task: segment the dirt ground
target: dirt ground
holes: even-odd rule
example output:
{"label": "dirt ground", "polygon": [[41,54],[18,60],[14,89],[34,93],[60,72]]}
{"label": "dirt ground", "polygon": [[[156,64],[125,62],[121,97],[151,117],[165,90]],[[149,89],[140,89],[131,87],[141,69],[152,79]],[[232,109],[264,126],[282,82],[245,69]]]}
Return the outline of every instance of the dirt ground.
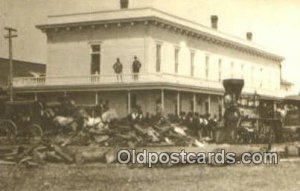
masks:
{"label": "dirt ground", "polygon": [[281,162],[277,165],[261,165],[253,166],[237,165],[222,167],[212,167],[204,165],[195,165],[167,168],[153,168],[139,167],[129,168],[128,166],[119,164],[90,164],[81,166],[60,164],[47,164],[41,167],[34,169],[17,168],[12,166],[0,165],[0,190],[8,191],[13,190],[17,191],[28,190],[53,190],[57,191],[70,190],[86,190],[90,191],[105,190],[126,190],[130,191],[139,190],[200,190],[211,191],[220,190],[224,191],[239,190],[246,190],[295,191],[300,189],[300,162]]}

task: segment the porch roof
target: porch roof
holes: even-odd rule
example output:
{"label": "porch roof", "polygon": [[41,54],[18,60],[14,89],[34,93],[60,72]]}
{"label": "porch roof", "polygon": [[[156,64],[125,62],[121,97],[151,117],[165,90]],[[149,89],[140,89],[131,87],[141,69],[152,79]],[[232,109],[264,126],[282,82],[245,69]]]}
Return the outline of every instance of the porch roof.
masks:
{"label": "porch roof", "polygon": [[187,92],[201,93],[217,95],[223,95],[224,90],[217,88],[212,88],[202,87],[190,85],[179,84],[175,84],[167,82],[142,82],[138,83],[132,83],[104,84],[100,84],[102,85],[97,84],[93,85],[94,84],[86,85],[67,85],[43,86],[21,87],[15,87],[15,92],[20,93],[30,93],[37,92],[35,93],[52,92],[84,92],[88,91],[92,92],[101,91],[120,91],[143,90],[169,90]]}

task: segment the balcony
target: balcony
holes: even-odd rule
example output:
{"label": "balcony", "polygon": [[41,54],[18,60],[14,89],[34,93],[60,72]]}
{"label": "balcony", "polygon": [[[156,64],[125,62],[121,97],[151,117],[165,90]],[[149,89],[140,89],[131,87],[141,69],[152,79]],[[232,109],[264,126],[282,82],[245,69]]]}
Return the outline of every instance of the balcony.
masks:
{"label": "balcony", "polygon": [[[13,83],[14,88],[18,89],[19,88],[37,88],[41,87],[46,88],[54,88],[59,86],[62,87],[72,87],[76,86],[80,87],[89,86],[94,86],[98,87],[105,86],[116,86],[131,85],[138,86],[142,89],[148,85],[155,84],[168,84],[178,88],[187,87],[195,89],[204,89],[213,92],[217,91],[222,93],[223,87],[221,82],[217,81],[187,76],[171,74],[163,73],[155,73],[151,74],[149,73],[147,74],[139,74],[138,79],[134,79],[133,74],[123,74],[121,79],[118,80],[116,75],[100,75],[78,76],[67,76],[45,77],[22,77],[14,78]],[[243,90],[244,93],[255,93],[271,97],[282,97],[281,92],[272,90],[245,86]]]}
{"label": "balcony", "polygon": [[80,86],[89,85],[97,85],[102,86],[100,85],[127,84],[131,84],[164,83],[168,83],[173,84],[194,86],[204,88],[208,88],[221,89],[222,87],[221,83],[217,81],[213,81],[197,78],[186,76],[182,76],[170,74],[162,73],[157,73],[153,74],[138,74],[138,79],[134,79],[133,74],[123,74],[121,79],[118,80],[116,74],[110,75],[100,75],[78,76],[72,76],[40,77],[22,77],[14,78],[13,83],[14,88],[27,87],[34,87],[57,86],[72,86],[76,85]]}

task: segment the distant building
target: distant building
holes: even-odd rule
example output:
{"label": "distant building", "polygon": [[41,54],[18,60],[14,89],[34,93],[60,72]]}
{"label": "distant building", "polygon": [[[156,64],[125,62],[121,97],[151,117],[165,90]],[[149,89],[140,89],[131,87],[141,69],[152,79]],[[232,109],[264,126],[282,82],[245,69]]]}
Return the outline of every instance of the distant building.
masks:
{"label": "distant building", "polygon": [[[112,108],[117,108],[121,116],[127,115],[135,105],[140,105],[144,111],[155,113],[156,103],[160,102],[165,113],[174,113],[193,111],[202,113],[221,114],[223,109],[222,104],[222,97],[223,91],[222,80],[228,78],[241,78],[245,80],[244,94],[259,94],[261,99],[277,100],[285,96],[286,91],[281,91],[281,65],[284,58],[252,42],[252,33],[247,33],[245,39],[236,38],[218,31],[218,19],[216,15],[211,16],[211,27],[207,27],[191,21],[138,2],[136,0],[128,1],[112,2],[112,9],[95,12],[52,15],[48,17],[48,22],[37,26],[47,35],[48,43],[48,59],[46,77],[42,78],[33,78],[27,81],[22,78],[16,78],[13,83],[17,92],[22,93],[34,94],[36,98],[42,97],[50,100],[60,95],[67,94],[79,104],[91,105],[96,104],[103,100],[109,100]],[[118,57],[123,65],[123,82],[118,82],[113,69],[113,65]],[[135,55],[142,64],[138,80],[133,79],[132,72],[132,63]]]}
{"label": "distant building", "polygon": [[[44,75],[46,71],[46,65],[44,64],[31,62],[18,60],[13,60],[13,76],[16,77],[33,77],[39,75]],[[5,87],[8,85],[9,69],[9,59],[0,57],[0,87]]]}
{"label": "distant building", "polygon": [[284,79],[281,79],[281,86],[280,87],[282,92],[285,92],[286,95],[290,94],[290,92],[291,92],[294,85],[294,84]]}

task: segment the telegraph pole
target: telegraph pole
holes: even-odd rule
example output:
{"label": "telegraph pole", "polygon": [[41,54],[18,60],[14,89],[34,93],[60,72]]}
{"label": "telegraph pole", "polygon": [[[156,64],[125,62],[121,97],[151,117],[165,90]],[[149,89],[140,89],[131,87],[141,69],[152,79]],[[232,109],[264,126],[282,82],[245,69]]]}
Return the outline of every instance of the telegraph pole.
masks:
{"label": "telegraph pole", "polygon": [[8,31],[8,35],[5,35],[5,38],[7,38],[9,42],[9,76],[8,81],[9,97],[10,101],[13,101],[13,55],[12,38],[18,37],[17,36],[17,35],[12,33],[17,32],[17,30],[13,28],[9,27],[5,27],[4,29]]}

